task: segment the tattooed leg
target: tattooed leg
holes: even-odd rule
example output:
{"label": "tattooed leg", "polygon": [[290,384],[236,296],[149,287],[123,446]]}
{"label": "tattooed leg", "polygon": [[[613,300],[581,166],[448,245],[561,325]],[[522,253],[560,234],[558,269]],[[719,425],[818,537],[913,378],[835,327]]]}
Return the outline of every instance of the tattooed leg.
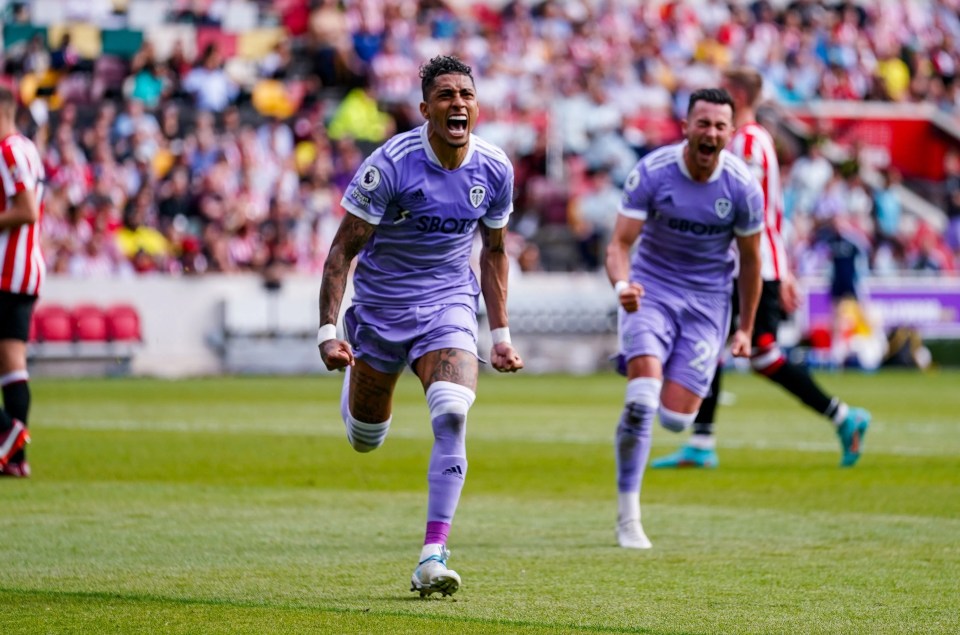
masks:
{"label": "tattooed leg", "polygon": [[374,450],[384,443],[388,433],[391,421],[392,395],[399,374],[387,374],[374,370],[365,363],[358,360],[355,365],[346,369],[341,400],[341,414],[345,427],[347,439],[355,450],[366,453]]}
{"label": "tattooed leg", "polygon": [[373,368],[361,360],[357,360],[350,371],[348,391],[349,395],[349,412],[357,421],[372,423],[381,422],[390,418],[392,411],[392,401],[394,389],[399,377],[399,373],[394,374],[384,373]]}
{"label": "tattooed leg", "polygon": [[475,355],[463,350],[452,348],[447,348],[428,352],[418,359],[414,365],[415,372],[422,382],[425,391],[436,382],[448,382],[466,387],[472,391],[476,391],[478,372],[478,361]]}

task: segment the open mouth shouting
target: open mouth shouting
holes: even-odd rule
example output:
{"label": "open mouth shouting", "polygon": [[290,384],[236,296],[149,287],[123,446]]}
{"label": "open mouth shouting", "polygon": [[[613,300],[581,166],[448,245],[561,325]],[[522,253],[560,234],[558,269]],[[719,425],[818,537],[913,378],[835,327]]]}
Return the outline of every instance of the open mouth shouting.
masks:
{"label": "open mouth shouting", "polygon": [[719,151],[719,145],[703,141],[701,141],[697,146],[697,153],[699,161],[706,163],[711,161]]}
{"label": "open mouth shouting", "polygon": [[458,139],[462,139],[466,137],[468,133],[468,118],[466,114],[453,114],[448,117],[446,122],[447,126],[447,131],[451,138]]}

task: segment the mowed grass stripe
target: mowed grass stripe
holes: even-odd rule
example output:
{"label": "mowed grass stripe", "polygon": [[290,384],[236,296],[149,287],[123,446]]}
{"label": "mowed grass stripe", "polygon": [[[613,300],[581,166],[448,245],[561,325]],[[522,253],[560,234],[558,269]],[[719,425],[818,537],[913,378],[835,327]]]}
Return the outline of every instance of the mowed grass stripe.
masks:
{"label": "mowed grass stripe", "polygon": [[[308,436],[345,439],[343,429],[332,430],[326,425],[322,426],[288,421],[280,425],[271,424],[268,431],[261,425],[238,426],[236,422],[224,424],[192,421],[75,420],[61,419],[54,423],[34,424],[34,435],[39,430],[77,430],[131,432],[204,433],[239,435],[284,436]],[[491,432],[471,432],[470,439],[534,444],[551,443],[582,445],[609,445],[611,439],[601,438],[599,434],[580,435],[539,433],[534,434]],[[722,437],[717,440],[718,449],[778,450],[820,453],[832,453],[838,450],[838,440],[825,441],[771,441],[760,439],[729,439]],[[881,422],[875,422],[871,429],[868,453],[919,456],[955,455],[950,448],[941,442],[934,447],[892,445],[882,436],[888,428]],[[956,422],[945,420],[941,422],[905,423],[902,431],[913,435],[926,435],[939,440],[956,426]],[[391,428],[390,439],[431,440],[433,435],[424,424],[418,429],[401,429],[397,426]],[[655,438],[654,445],[662,448],[673,447],[685,438],[660,432]],[[825,426],[823,437],[832,437],[828,430]],[[608,429],[606,436],[613,434]]]}
{"label": "mowed grass stripe", "polygon": [[[296,435],[343,438],[339,412],[340,377],[206,379],[182,381],[143,380],[35,382],[34,434],[41,435],[45,429],[94,429],[165,430],[184,433],[253,434]],[[506,443],[609,443],[623,400],[624,380],[614,375],[584,376],[482,376],[479,398],[470,416],[469,440],[500,440]],[[960,456],[960,438],[952,414],[960,411],[960,373],[943,373],[925,375],[900,373],[823,375],[819,380],[852,404],[867,406],[875,413],[866,446],[866,453]],[[769,382],[753,376],[729,373],[724,387],[736,396],[736,404],[720,408],[718,430],[720,447],[774,450],[839,451],[835,435],[829,424]],[[398,387],[391,438],[430,439],[429,417],[418,381],[406,373]],[[654,441],[658,445],[675,445],[682,439],[657,428]]]}

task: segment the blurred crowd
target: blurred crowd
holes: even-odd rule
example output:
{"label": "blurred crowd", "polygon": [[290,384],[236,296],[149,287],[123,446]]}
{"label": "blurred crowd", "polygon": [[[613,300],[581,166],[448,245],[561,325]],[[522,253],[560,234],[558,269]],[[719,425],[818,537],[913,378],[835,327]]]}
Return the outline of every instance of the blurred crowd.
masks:
{"label": "blurred crowd", "polygon": [[[22,128],[38,141],[49,177],[43,231],[49,270],[74,276],[255,271],[274,278],[288,272],[319,273],[343,212],[338,200],[365,155],[393,134],[420,124],[418,65],[438,54],[456,54],[473,67],[482,108],[478,134],[507,150],[516,168],[516,210],[509,227],[511,256],[516,270],[597,270],[615,218],[621,183],[637,158],[654,148],[677,139],[690,92],[718,82],[721,70],[735,63],[758,67],[766,81],[767,112],[775,119],[778,105],[821,99],[928,102],[960,120],[959,0],[826,5],[806,0],[785,3],[701,1],[651,3],[570,0],[470,4],[437,0],[251,0],[261,25],[281,27],[284,34],[269,53],[254,61],[224,55],[215,41],[192,56],[180,45],[161,58],[148,39],[132,57],[84,59],[65,36],[53,46],[38,36],[4,50],[2,81],[19,84],[24,101]],[[897,171],[889,168],[866,180],[857,153],[830,157],[816,134],[782,146],[788,234],[796,270],[816,274],[829,268],[838,235],[857,248],[874,273],[953,271],[960,251],[960,157],[950,155],[937,200],[950,221],[943,232],[902,212]],[[165,20],[217,28],[231,4],[219,0],[174,0]],[[29,4],[12,2],[4,22],[30,22]]]}

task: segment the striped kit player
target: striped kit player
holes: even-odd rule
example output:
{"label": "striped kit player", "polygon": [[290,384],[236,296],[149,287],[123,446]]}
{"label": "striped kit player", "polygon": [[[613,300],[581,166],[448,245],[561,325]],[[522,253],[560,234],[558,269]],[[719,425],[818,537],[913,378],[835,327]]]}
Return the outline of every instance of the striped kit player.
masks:
{"label": "striped kit player", "polygon": [[30,440],[26,425],[30,402],[26,356],[26,348],[33,308],[42,286],[45,274],[45,267],[40,248],[40,222],[42,207],[44,170],[37,149],[31,141],[17,131],[15,121],[17,103],[14,94],[8,88],[0,88],[0,184],[4,192],[0,200],[0,388],[3,398],[3,409],[0,413],[0,475],[26,478],[30,472],[23,447]]}

